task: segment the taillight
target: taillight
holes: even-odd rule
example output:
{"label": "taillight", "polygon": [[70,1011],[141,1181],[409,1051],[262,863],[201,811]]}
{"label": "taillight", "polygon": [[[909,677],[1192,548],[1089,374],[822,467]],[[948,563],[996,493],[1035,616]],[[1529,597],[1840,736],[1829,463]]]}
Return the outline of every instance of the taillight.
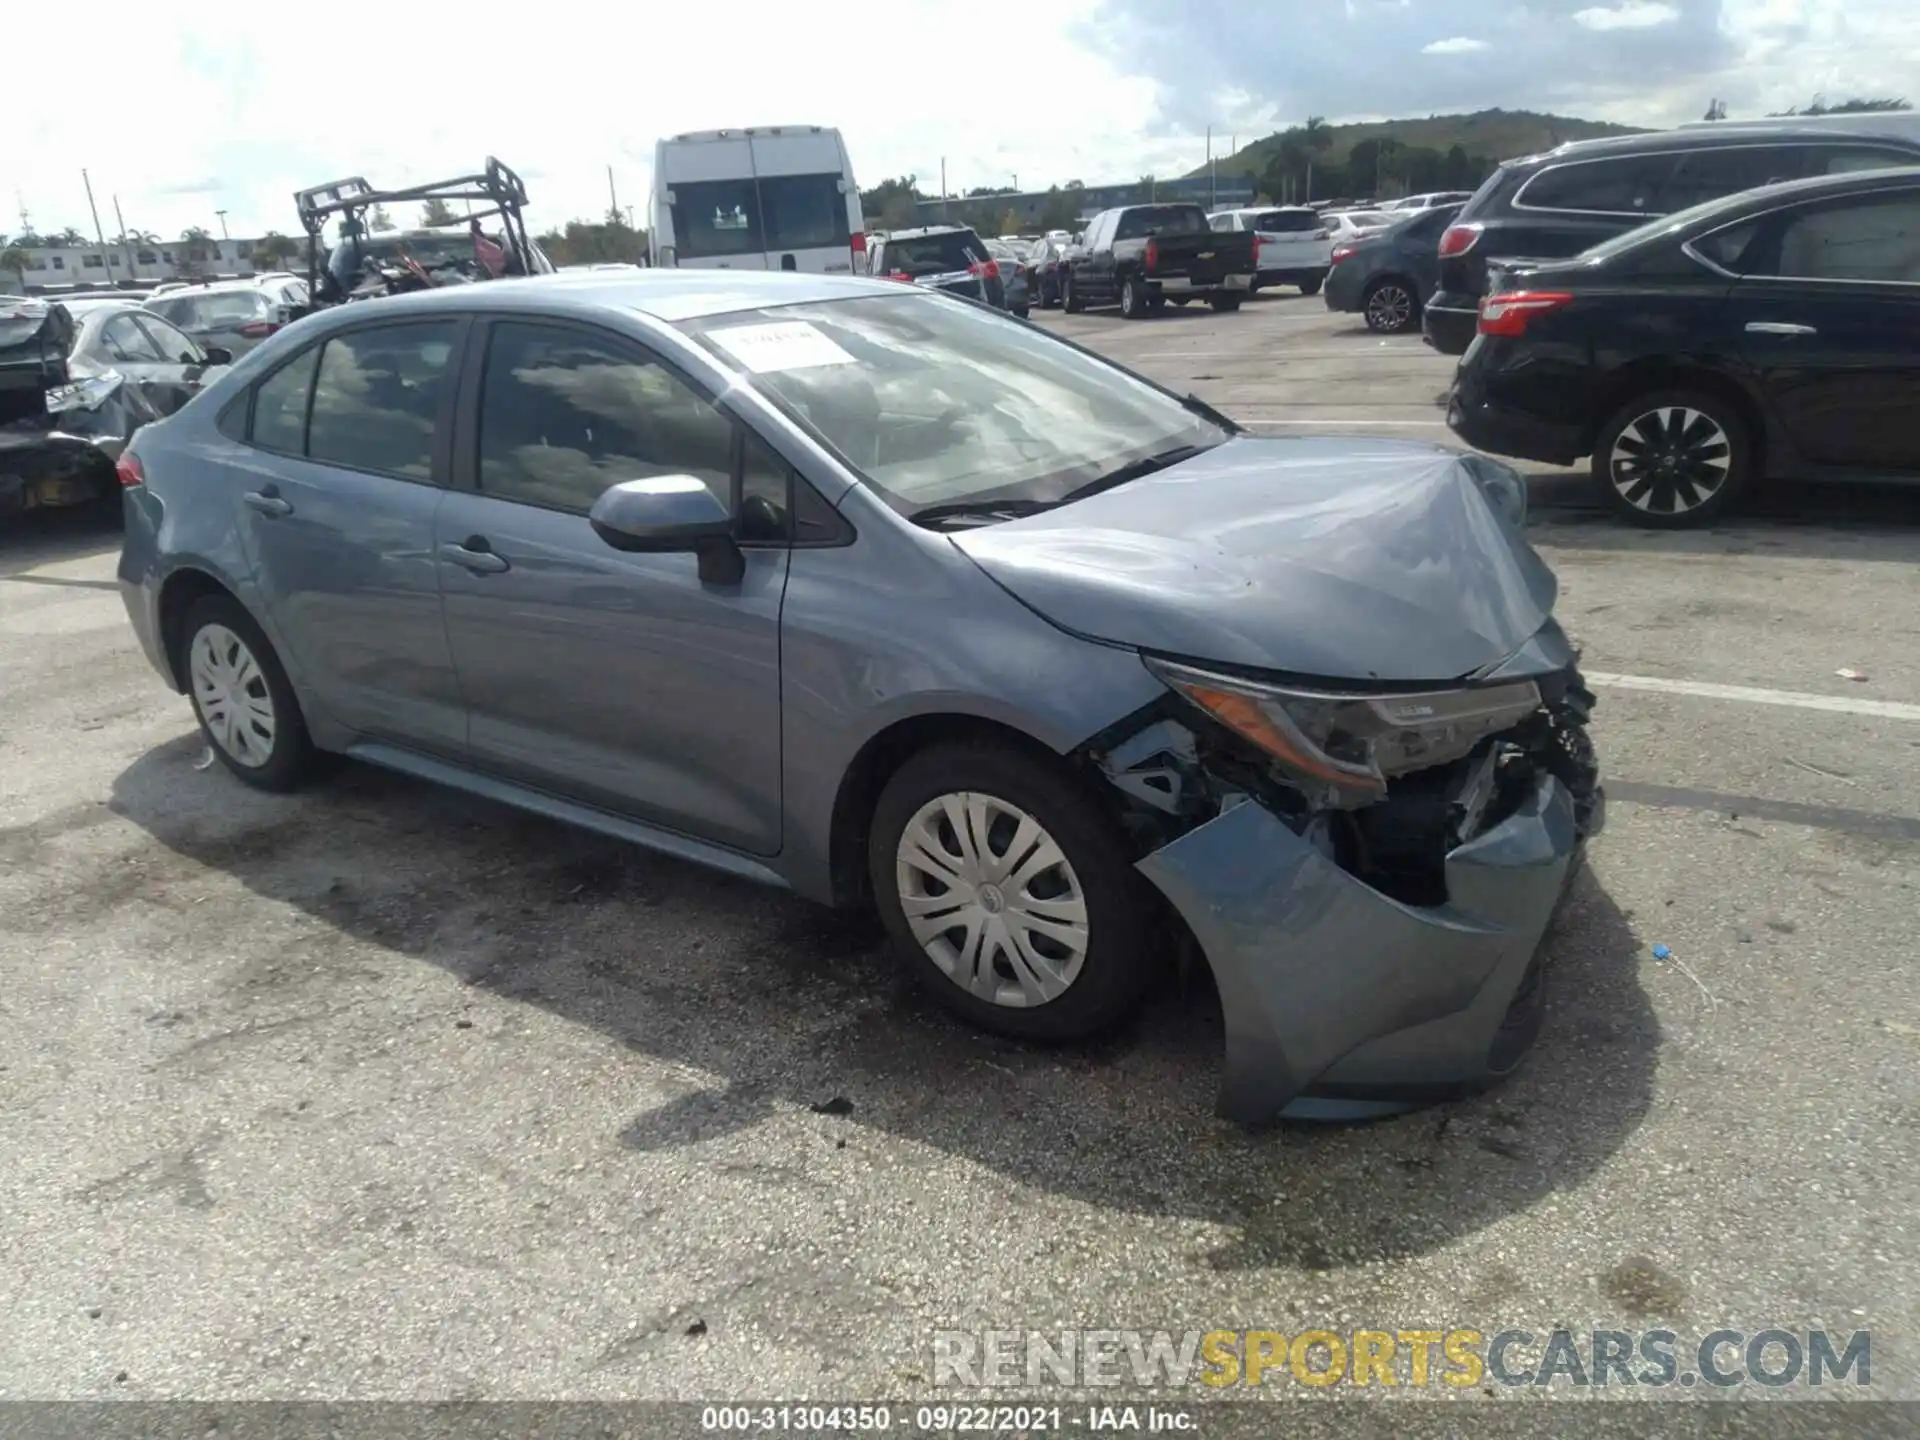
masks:
{"label": "taillight", "polygon": [[1337,265],[1349,258],[1356,252],[1357,247],[1349,242],[1334,246],[1331,252],[1330,261],[1331,265]]}
{"label": "taillight", "polygon": [[885,278],[893,281],[905,283],[913,283],[913,277],[909,274],[903,271],[894,271],[887,274]]}
{"label": "taillight", "polygon": [[262,321],[244,323],[239,329],[238,333],[244,338],[255,339],[263,338],[272,334],[279,328],[275,323]]}
{"label": "taillight", "polygon": [[969,272],[975,276],[984,279],[990,279],[999,278],[1000,274],[998,261],[991,259],[973,262],[969,267]]}
{"label": "taillight", "polygon": [[136,456],[124,453],[116,460],[115,471],[119,484],[127,489],[144,485],[144,473],[141,465]]}
{"label": "taillight", "polygon": [[867,238],[863,232],[854,232],[850,237],[850,247],[853,254],[857,256],[865,254],[867,250]]}
{"label": "taillight", "polygon": [[1531,319],[1564,307],[1573,301],[1574,295],[1564,292],[1517,291],[1491,295],[1481,302],[1477,331],[1483,335],[1511,338],[1524,336]]}
{"label": "taillight", "polygon": [[1160,256],[1156,239],[1149,239],[1144,249],[1144,264],[1146,269],[1150,271],[1157,269]]}
{"label": "taillight", "polygon": [[1452,224],[1443,234],[1439,242],[1438,253],[1440,258],[1452,258],[1469,253],[1478,243],[1485,227],[1480,223]]}
{"label": "taillight", "polygon": [[1257,271],[1263,240],[1261,236],[1256,233],[1253,240],[1253,261]]}

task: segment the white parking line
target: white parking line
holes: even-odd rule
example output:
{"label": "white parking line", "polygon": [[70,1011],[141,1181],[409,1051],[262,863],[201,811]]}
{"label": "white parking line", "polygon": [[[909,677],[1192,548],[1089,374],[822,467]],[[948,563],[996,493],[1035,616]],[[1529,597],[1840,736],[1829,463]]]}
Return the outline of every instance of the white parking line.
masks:
{"label": "white parking line", "polygon": [[1753,687],[1596,672],[1583,672],[1587,683],[1604,688],[1661,693],[1920,722],[1920,704],[1915,704]]}

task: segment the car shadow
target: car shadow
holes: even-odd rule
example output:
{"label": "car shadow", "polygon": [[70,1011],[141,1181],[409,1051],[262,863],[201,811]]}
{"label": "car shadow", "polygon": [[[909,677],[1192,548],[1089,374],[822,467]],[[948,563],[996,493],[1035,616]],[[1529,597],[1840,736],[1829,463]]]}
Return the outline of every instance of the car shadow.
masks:
{"label": "car shadow", "polygon": [[[1212,1226],[1194,1261],[1217,1270],[1332,1267],[1429,1252],[1589,1180],[1630,1138],[1648,1111],[1661,1030],[1638,980],[1634,927],[1588,870],[1572,889],[1550,944],[1549,1015],[1534,1055],[1492,1092],[1368,1125],[1239,1128],[1212,1115],[1222,1045],[1218,1003],[1208,982],[1170,977],[1136,1021],[1097,1042],[1055,1049],[989,1037],[953,1021],[899,977],[874,923],[401,776],[351,765],[303,795],[267,796],[245,789],[218,768],[196,772],[197,734],[149,751],[116,777],[109,809],[141,827],[176,859],[143,862],[143,896],[166,896],[165,870],[225,872],[262,899],[302,911],[347,939],[441,967],[471,988],[590,1027],[688,1077],[680,1096],[627,1119],[608,1144],[646,1153],[690,1147],[803,1106],[986,1166],[1011,1180],[1113,1211],[1174,1216]],[[247,985],[232,986],[233,1006],[272,1004]],[[221,1023],[257,1027],[269,1017],[244,1009]],[[253,974],[280,962],[265,953],[239,961]]]}
{"label": "car shadow", "polygon": [[1541,538],[1562,549],[1716,555],[1752,553],[1818,559],[1920,558],[1920,486],[1771,482],[1714,523],[1695,529],[1660,531],[1634,526],[1616,517],[1600,500],[1586,471],[1535,469],[1523,471],[1528,484],[1530,521]]}
{"label": "car shadow", "polygon": [[0,517],[0,578],[20,575],[39,566],[81,558],[119,547],[122,534],[121,500],[117,494],[92,504],[36,509]]}

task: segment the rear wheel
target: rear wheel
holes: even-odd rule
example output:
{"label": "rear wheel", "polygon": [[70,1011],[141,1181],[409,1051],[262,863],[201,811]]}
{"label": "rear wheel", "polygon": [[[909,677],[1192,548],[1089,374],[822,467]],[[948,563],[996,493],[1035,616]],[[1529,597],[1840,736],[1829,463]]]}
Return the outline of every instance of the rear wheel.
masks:
{"label": "rear wheel", "polygon": [[1310,297],[1316,295],[1321,291],[1325,276],[1316,275],[1304,279],[1299,282],[1299,290],[1302,295]]}
{"label": "rear wheel", "polygon": [[1123,281],[1120,296],[1120,311],[1123,319],[1143,319],[1150,310],[1152,297],[1147,285],[1138,276],[1129,276]]}
{"label": "rear wheel", "polygon": [[314,768],[316,757],[297,699],[271,644],[244,608],[227,595],[208,595],[191,605],[181,630],[180,673],[184,676],[194,711],[209,746],[231,772],[246,783],[262,790],[283,791],[295,788]]}
{"label": "rear wheel", "polygon": [[938,746],[911,758],[890,778],[877,803],[869,844],[871,879],[882,917],[911,976],[945,1006],[983,1028],[1030,1040],[1072,1040],[1105,1029],[1137,1004],[1154,974],[1151,919],[1116,827],[1078,783],[1054,763],[999,744]]}
{"label": "rear wheel", "polygon": [[1209,304],[1214,311],[1222,313],[1236,311],[1241,307],[1244,298],[1240,293],[1215,294],[1209,297]]}
{"label": "rear wheel", "polygon": [[1631,523],[1650,528],[1681,528],[1708,523],[1735,501],[1751,484],[1755,467],[1753,439],[1739,410],[1715,394],[1679,389],[1649,392],[1622,406],[1598,433],[1591,462],[1594,477],[1608,506]]}
{"label": "rear wheel", "polygon": [[1369,329],[1379,333],[1392,334],[1403,333],[1417,323],[1419,312],[1418,302],[1409,286],[1398,278],[1386,277],[1375,281],[1368,287],[1363,300],[1363,313]]}
{"label": "rear wheel", "polygon": [[1256,295],[1260,289],[1263,282],[1256,276],[1250,279],[1246,294],[1250,297]]}

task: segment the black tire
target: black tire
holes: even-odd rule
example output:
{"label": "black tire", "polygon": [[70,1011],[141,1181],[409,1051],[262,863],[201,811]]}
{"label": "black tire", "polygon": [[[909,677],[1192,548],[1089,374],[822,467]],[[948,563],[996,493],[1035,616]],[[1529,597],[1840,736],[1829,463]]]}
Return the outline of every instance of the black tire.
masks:
{"label": "black tire", "polygon": [[[1757,456],[1750,425],[1738,407],[1714,393],[1681,387],[1644,392],[1620,406],[1597,433],[1590,465],[1597,489],[1610,509],[1631,523],[1653,529],[1679,529],[1711,523],[1754,484]],[[1655,451],[1651,460],[1640,461],[1635,448]]]}
{"label": "black tire", "polygon": [[1302,296],[1311,297],[1320,293],[1325,277],[1316,275],[1300,280],[1298,287]]}
{"label": "black tire", "polygon": [[1174,295],[1165,297],[1168,303],[1174,306],[1183,308],[1188,304],[1191,297],[1184,295]]}
{"label": "black tire", "polygon": [[1218,294],[1208,297],[1208,303],[1216,313],[1226,313],[1236,311],[1241,307],[1244,297],[1238,293]]}
{"label": "black tire", "polygon": [[[295,693],[269,640],[242,605],[227,595],[208,595],[193,603],[183,620],[178,642],[177,671],[186,682],[189,696],[205,741],[230,772],[250,786],[273,793],[293,790],[314,773],[318,759]],[[236,742],[218,733],[208,717],[213,695],[194,672],[196,647],[204,631],[211,649],[231,667],[242,657],[219,636],[221,632],[234,638],[252,661],[258,678],[245,692],[270,704],[272,738],[263,742],[258,724],[242,727],[251,744],[264,745],[265,759],[251,764],[234,752]]]}
{"label": "black tire", "polygon": [[[1055,763],[1004,745],[943,744],[914,755],[894,773],[879,796],[869,836],[870,873],[880,916],[910,977],[944,1006],[983,1029],[1023,1039],[1067,1042],[1106,1030],[1137,1006],[1155,974],[1154,923],[1117,827],[1074,778]],[[1077,972],[1053,999],[1024,1006],[998,1004],[963,987],[938,964],[914,934],[903,909],[897,855],[902,836],[921,809],[947,795],[965,791],[994,797],[1027,813],[1061,849],[1086,909],[1086,947]],[[994,956],[984,983],[1010,985],[1012,972],[1002,955]],[[1018,899],[1005,903],[1018,914]]]}
{"label": "black tire", "polygon": [[1409,283],[1395,276],[1383,276],[1373,281],[1364,292],[1361,307],[1368,328],[1376,333],[1397,334],[1406,332],[1419,324],[1421,308],[1416,291]]}
{"label": "black tire", "polygon": [[1151,310],[1152,295],[1148,286],[1137,276],[1128,276],[1122,283],[1120,294],[1120,311],[1122,318],[1131,320],[1144,319]]}
{"label": "black tire", "polygon": [[1030,307],[1025,305],[1012,309],[1011,313],[1018,318],[1027,319],[1030,313]]}
{"label": "black tire", "polygon": [[1069,275],[1062,283],[1062,308],[1065,313],[1072,314],[1084,313],[1085,303],[1077,292],[1077,288]]}
{"label": "black tire", "polygon": [[1250,298],[1258,293],[1262,284],[1261,280],[1257,276],[1250,279],[1246,294]]}

